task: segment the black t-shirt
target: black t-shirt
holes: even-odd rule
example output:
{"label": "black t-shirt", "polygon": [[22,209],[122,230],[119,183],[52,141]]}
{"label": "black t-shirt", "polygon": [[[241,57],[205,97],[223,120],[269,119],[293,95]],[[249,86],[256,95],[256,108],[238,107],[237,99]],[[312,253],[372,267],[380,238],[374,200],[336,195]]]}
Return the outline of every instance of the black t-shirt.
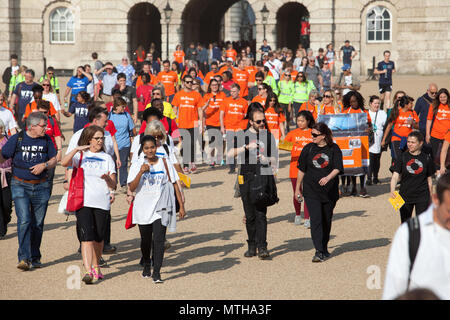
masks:
{"label": "black t-shirt", "polygon": [[[259,143],[259,148],[252,150],[247,150],[241,154],[237,158],[237,164],[241,164],[241,175],[252,173],[260,173],[258,169],[261,166],[258,161],[257,155],[260,154],[267,158],[273,157],[276,158],[277,154],[276,143],[273,135],[267,130],[262,130],[258,133],[254,133],[248,129],[244,131],[240,131],[236,132],[237,143],[236,146],[237,148],[241,147],[245,144],[248,145],[254,142]],[[227,135],[227,140],[229,138]],[[270,170],[272,168],[267,168]]]}
{"label": "black t-shirt", "polygon": [[124,89],[120,91],[119,87],[117,84],[115,88],[119,89],[120,93],[122,97],[125,101],[126,102],[129,109],[132,114],[134,113],[133,99],[137,97],[136,94],[136,89],[133,87],[127,85]]}
{"label": "black t-shirt", "polygon": [[334,143],[330,146],[319,147],[316,143],[309,143],[303,148],[298,161],[298,169],[305,173],[303,181],[303,194],[305,198],[311,198],[322,202],[337,201],[339,198],[338,186],[339,182],[338,175],[324,186],[320,186],[319,181],[331,173],[334,169],[338,169],[341,174],[344,170],[343,165],[342,153],[338,145]]}
{"label": "black t-shirt", "polygon": [[378,72],[379,71],[387,70],[387,73],[381,74],[379,76],[379,84],[382,85],[392,85],[392,73],[395,68],[395,64],[392,60],[386,63],[383,59],[383,61],[379,62],[377,68]]}
{"label": "black t-shirt", "polygon": [[400,173],[401,181],[400,189],[399,193],[405,201],[405,203],[416,203],[429,201],[430,197],[430,194],[428,186],[427,178],[431,176],[435,173],[435,166],[429,155],[422,152],[419,155],[415,156],[406,151],[395,161],[394,172]]}

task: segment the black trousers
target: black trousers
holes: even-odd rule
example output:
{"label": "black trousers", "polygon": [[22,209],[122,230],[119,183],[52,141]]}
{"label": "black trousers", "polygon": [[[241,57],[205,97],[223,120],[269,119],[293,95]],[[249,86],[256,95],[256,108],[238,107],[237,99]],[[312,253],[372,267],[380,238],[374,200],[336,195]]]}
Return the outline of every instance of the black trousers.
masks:
{"label": "black trousers", "polygon": [[291,117],[290,116],[290,112],[288,112],[288,110],[289,104],[284,104],[280,103],[280,107],[281,107],[286,117],[286,132],[288,132],[291,130],[289,129]]}
{"label": "black trousers", "polygon": [[12,175],[10,173],[6,173],[6,177],[8,186],[2,189],[0,185],[0,237],[6,236],[7,231],[7,226],[11,219],[12,208],[12,204],[11,187],[10,189]]}
{"label": "black trousers", "polygon": [[153,239],[153,274],[160,274],[160,270],[162,266],[163,259],[164,253],[164,248],[166,232],[166,227],[161,224],[161,219],[159,219],[148,225],[139,225],[139,229],[141,237],[141,251],[143,259],[145,264],[150,264],[151,260],[152,241]]}
{"label": "black trousers", "polygon": [[419,215],[428,209],[429,203],[430,205],[429,201],[424,201],[426,202],[410,203],[409,204],[405,203],[400,209],[401,221],[402,223],[408,220],[408,219],[412,217],[412,213],[415,206],[416,216],[418,216]]}
{"label": "black trousers", "polygon": [[244,176],[244,184],[240,185],[240,192],[246,219],[246,227],[248,238],[249,245],[255,245],[259,249],[267,249],[267,207],[263,206],[256,205],[251,203],[249,198],[250,192],[249,183],[246,176]]}
{"label": "black trousers", "polygon": [[432,152],[431,158],[434,160],[436,158],[437,154],[440,144],[444,141],[433,137],[430,137],[430,141]]}
{"label": "black trousers", "polygon": [[326,202],[322,202],[318,200],[310,198],[305,198],[305,204],[307,205],[310,216],[311,234],[312,239],[314,246],[316,250],[323,253],[327,252],[331,229],[332,223],[333,211],[335,207],[336,203],[335,201]]}
{"label": "black trousers", "polygon": [[183,160],[183,164],[186,168],[189,164],[194,162],[195,156],[196,142],[194,133],[197,128],[191,128],[187,129],[179,129],[180,134],[182,138],[183,143],[181,153]]}
{"label": "black trousers", "polygon": [[373,179],[378,179],[378,176],[380,168],[380,163],[381,155],[382,153],[377,154],[373,153],[369,153],[370,162],[369,171],[369,176],[368,178],[370,179],[375,178]]}

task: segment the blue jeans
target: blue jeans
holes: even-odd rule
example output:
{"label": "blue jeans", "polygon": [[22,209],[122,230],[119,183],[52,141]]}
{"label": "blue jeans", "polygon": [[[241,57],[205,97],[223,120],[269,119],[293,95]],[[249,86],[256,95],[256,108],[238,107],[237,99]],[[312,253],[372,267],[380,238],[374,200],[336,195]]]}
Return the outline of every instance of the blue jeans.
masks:
{"label": "blue jeans", "polygon": [[119,150],[119,154],[121,165],[119,169],[119,178],[120,186],[122,187],[127,185],[128,169],[128,160],[130,152],[131,147],[125,147]]}
{"label": "blue jeans", "polygon": [[41,256],[40,252],[40,248],[43,232],[44,221],[50,196],[50,184],[48,181],[37,184],[31,184],[19,181],[13,178],[11,181],[11,186],[12,198],[14,202],[17,219],[17,229],[19,245],[18,254],[18,258],[19,262],[23,260],[34,262],[40,260]]}

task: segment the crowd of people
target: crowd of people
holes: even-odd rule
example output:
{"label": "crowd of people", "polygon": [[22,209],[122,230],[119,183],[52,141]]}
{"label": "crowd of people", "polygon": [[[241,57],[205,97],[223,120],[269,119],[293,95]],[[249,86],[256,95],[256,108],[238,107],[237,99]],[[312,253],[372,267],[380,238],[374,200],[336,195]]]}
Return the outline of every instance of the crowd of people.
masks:
{"label": "crowd of people", "polygon": [[[236,189],[242,200],[249,248],[244,257],[270,258],[267,240],[267,207],[276,204],[276,183],[278,176],[278,146],[283,141],[292,144],[289,177],[292,183],[295,224],[309,227],[315,250],[312,262],[322,262],[331,256],[328,250],[334,207],[341,196],[370,197],[366,185],[379,184],[380,157],[389,147],[392,164],[391,197],[397,187],[406,204],[400,210],[402,223],[411,218],[414,207],[417,216],[428,209],[433,198],[441,207],[448,204],[448,181],[450,130],[449,91],[432,83],[425,94],[415,100],[404,91],[397,91],[391,100],[392,76],[396,70],[388,50],[374,72],[379,78],[379,92],[366,99],[360,94],[361,82],[351,70],[357,51],[347,40],[336,54],[331,43],[316,53],[299,45],[294,55],[291,49],[272,50],[266,40],[256,54],[248,45],[238,53],[228,41],[221,50],[212,43],[208,49],[192,44],[185,51],[178,45],[172,61],[159,59],[155,53],[137,48],[133,62],[125,55],[119,64],[100,62],[97,52],[92,54],[93,65],[78,66],[61,94],[55,69],[49,66],[37,84],[33,69],[18,65],[18,56],[11,55],[11,65],[2,76],[7,90],[0,95],[1,160],[0,169],[2,175],[0,236],[5,236],[11,216],[13,201],[18,221],[18,269],[41,268],[40,246],[47,207],[52,190],[55,168],[58,162],[66,168],[64,186],[67,191],[82,171],[84,196],[82,207],[76,211],[78,237],[85,271],[83,281],[88,284],[102,279],[101,266],[105,264],[101,254],[116,252],[111,242],[111,208],[117,189],[126,194],[130,205],[131,225],[138,224],[141,238],[143,277],[152,277],[155,283],[163,282],[160,273],[165,250],[170,244],[165,240],[166,230],[175,231],[177,217],[185,217],[185,199],[180,175],[196,173],[198,163],[207,163],[212,171],[217,166],[229,165],[229,174],[237,174]],[[367,118],[367,133],[370,137],[370,164],[364,174],[345,173],[342,151],[333,139],[333,133],[320,116],[360,113]],[[67,118],[73,117],[73,134],[64,155],[61,123],[65,121],[61,114]],[[432,188],[434,176],[443,176],[441,192],[435,200]],[[435,220],[448,233],[450,229],[447,221]],[[337,76],[335,63],[342,60],[341,73]],[[358,193],[357,176],[361,184]]]}

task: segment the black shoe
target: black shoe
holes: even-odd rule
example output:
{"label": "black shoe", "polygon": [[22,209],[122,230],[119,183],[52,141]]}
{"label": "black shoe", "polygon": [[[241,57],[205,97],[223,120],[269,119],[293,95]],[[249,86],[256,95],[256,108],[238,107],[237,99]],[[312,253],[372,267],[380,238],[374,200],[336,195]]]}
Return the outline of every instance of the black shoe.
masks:
{"label": "black shoe", "polygon": [[329,258],[331,255],[327,249],[323,254],[325,258]]}
{"label": "black shoe", "polygon": [[325,258],[323,254],[324,253],[322,253],[318,251],[317,250],[312,260],[312,262],[322,262],[326,259]]}
{"label": "black shoe", "polygon": [[228,172],[228,174],[235,174],[235,169],[230,169]]}
{"label": "black shoe", "polygon": [[369,185],[369,186],[373,184],[372,181],[372,179],[368,179],[367,181],[367,185]]}
{"label": "black shoe", "polygon": [[115,246],[111,246],[110,244],[106,245],[105,245],[103,249],[103,253],[106,254],[112,254],[116,252],[117,248]]}
{"label": "black shoe", "polygon": [[78,250],[78,253],[81,254],[81,243]]}
{"label": "black shoe", "polygon": [[357,190],[355,186],[353,189],[352,187],[352,190],[350,194],[350,196],[357,196]]}
{"label": "black shoe", "polygon": [[258,250],[258,258],[262,260],[266,259],[270,257],[269,253],[266,248],[262,248]]}
{"label": "black shoe", "polygon": [[163,283],[163,279],[162,281],[160,274],[153,274],[153,282],[157,284],[159,283]]}
{"label": "black shoe", "polygon": [[98,263],[99,267],[107,267],[107,264],[105,260],[101,257],[100,258]]}
{"label": "black shoe", "polygon": [[140,266],[144,267],[145,263],[144,264],[144,259],[142,256],[139,263]]}
{"label": "black shoe", "polygon": [[145,264],[144,267],[142,274],[142,277],[145,278],[150,278],[151,276],[151,265],[149,264]]}
{"label": "black shoe", "polygon": [[247,239],[248,245],[248,251],[245,252],[244,257],[253,257],[257,255],[256,247],[253,243],[251,244]]}
{"label": "black shoe", "polygon": [[373,184],[380,184],[380,182],[378,178],[374,178],[373,180]]}

